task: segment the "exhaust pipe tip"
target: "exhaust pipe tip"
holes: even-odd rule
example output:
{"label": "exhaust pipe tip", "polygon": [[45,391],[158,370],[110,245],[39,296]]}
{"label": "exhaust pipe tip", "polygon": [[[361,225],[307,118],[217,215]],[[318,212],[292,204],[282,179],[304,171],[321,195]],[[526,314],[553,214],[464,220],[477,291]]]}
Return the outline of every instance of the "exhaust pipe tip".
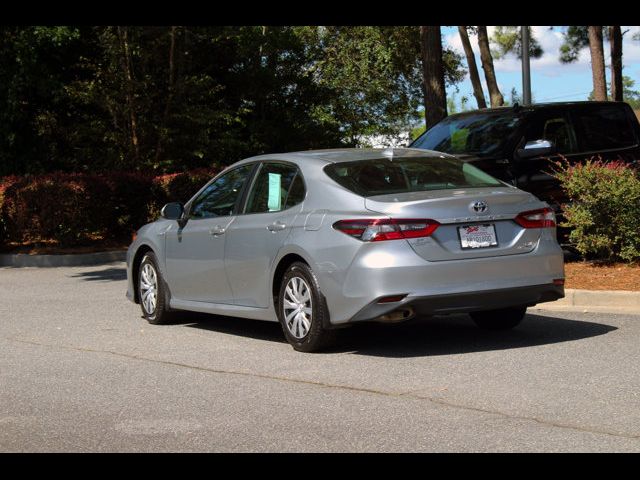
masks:
{"label": "exhaust pipe tip", "polygon": [[406,321],[411,319],[415,317],[415,311],[412,307],[408,306],[409,307],[403,307],[393,311],[381,316],[376,319],[378,322],[387,323],[398,323]]}

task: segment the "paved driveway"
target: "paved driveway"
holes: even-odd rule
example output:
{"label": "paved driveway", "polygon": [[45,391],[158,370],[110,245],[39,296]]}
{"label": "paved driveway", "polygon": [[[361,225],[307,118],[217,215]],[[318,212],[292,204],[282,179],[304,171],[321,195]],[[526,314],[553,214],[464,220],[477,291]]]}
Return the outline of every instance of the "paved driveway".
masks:
{"label": "paved driveway", "polygon": [[201,315],[185,315],[181,323],[168,326],[150,326],[140,316],[139,307],[126,301],[124,263],[101,266],[46,269],[0,269],[0,451],[541,451],[640,451],[640,316],[540,311],[532,310],[520,328],[502,335],[479,331],[466,316],[444,317],[395,326],[367,325],[344,331],[339,346],[326,354],[298,354],[284,342],[279,324]]}

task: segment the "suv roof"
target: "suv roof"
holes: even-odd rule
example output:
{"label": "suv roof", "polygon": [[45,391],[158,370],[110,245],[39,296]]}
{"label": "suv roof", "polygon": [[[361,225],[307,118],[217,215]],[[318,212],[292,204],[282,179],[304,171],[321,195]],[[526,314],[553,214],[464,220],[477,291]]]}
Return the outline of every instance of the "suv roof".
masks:
{"label": "suv roof", "polygon": [[505,106],[482,109],[477,109],[448,115],[451,116],[462,116],[468,114],[474,114],[479,112],[493,114],[498,114],[516,109],[522,112],[530,112],[542,110],[550,108],[565,107],[584,105],[608,105],[629,105],[624,102],[602,101],[573,101],[571,102],[555,102],[539,103],[528,105],[520,105],[517,103],[512,106]]}

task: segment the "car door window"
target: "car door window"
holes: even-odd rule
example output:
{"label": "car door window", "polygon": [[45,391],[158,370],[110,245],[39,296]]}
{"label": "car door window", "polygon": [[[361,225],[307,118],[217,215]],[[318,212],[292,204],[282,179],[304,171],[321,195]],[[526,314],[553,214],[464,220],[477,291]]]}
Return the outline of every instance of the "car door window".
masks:
{"label": "car door window", "polygon": [[245,213],[260,213],[281,211],[294,205],[302,200],[304,196],[304,185],[298,169],[294,165],[278,163],[265,163],[260,168],[248,197]]}
{"label": "car door window", "polygon": [[635,145],[637,141],[630,122],[624,109],[617,106],[600,106],[589,108],[578,109],[573,113],[573,117],[576,124],[576,128],[581,132],[581,139],[582,149],[586,152],[622,148]]}
{"label": "car door window", "polygon": [[522,143],[523,145],[527,142],[538,140],[549,140],[554,144],[558,153],[563,154],[573,153],[577,151],[577,145],[575,132],[565,116],[560,114],[551,114],[549,115],[541,115],[532,120],[526,131],[524,139]]}
{"label": "car door window", "polygon": [[250,164],[241,166],[225,174],[206,187],[193,203],[190,210],[190,218],[198,219],[232,215],[242,192],[243,187],[254,165]]}

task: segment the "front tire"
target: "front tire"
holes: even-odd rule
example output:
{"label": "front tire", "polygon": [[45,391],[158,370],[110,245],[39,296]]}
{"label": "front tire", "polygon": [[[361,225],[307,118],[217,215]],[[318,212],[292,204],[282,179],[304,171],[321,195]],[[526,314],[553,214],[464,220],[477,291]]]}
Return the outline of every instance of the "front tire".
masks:
{"label": "front tire", "polygon": [[315,352],[330,345],[334,340],[334,332],[323,327],[328,318],[328,311],[324,297],[321,293],[317,279],[309,266],[301,262],[295,262],[287,269],[282,280],[278,297],[277,314],[286,339],[295,350],[303,352]]}
{"label": "front tire", "polygon": [[475,312],[470,313],[471,318],[473,319],[477,326],[483,329],[496,331],[512,329],[521,323],[526,313],[527,306],[520,306],[508,308]]}
{"label": "front tire", "polygon": [[169,323],[172,317],[166,302],[165,288],[156,257],[153,252],[147,252],[144,256],[140,264],[138,271],[138,281],[137,285],[141,308],[143,316],[150,324],[164,324]]}

